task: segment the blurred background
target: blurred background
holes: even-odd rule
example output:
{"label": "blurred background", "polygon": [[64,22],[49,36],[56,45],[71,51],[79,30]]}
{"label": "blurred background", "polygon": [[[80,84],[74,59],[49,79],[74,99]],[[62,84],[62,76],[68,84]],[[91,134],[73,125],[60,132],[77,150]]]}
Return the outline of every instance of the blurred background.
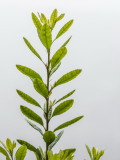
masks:
{"label": "blurred background", "polygon": [[[77,148],[75,160],[82,160],[88,157],[85,147],[87,143],[90,147],[94,146],[100,149],[105,149],[105,154],[102,160],[118,160],[120,156],[120,87],[120,8],[120,0],[76,0],[72,1],[66,0],[62,0],[58,1],[54,0],[49,1],[45,0],[20,0],[0,0],[0,140],[4,141],[8,137],[13,140],[20,139],[26,140],[37,147],[38,145],[45,147],[44,143],[40,135],[35,131],[25,122],[25,118],[21,113],[19,108],[20,104],[25,105],[36,111],[38,114],[42,114],[36,106],[36,108],[24,102],[16,93],[16,89],[19,89],[31,95],[43,105],[44,99],[38,94],[34,90],[30,80],[16,69],[15,65],[19,64],[27,66],[35,70],[41,74],[45,81],[46,75],[44,67],[39,61],[29,50],[23,42],[23,35],[27,38],[40,54],[46,62],[46,54],[44,48],[40,42],[31,18],[31,12],[35,13],[39,12],[45,13],[46,16],[50,16],[53,9],[58,8],[59,14],[64,13],[66,14],[65,18],[59,22],[54,31],[54,37],[65,22],[71,19],[74,19],[74,23],[70,30],[55,42],[52,48],[52,54],[72,35],[72,38],[68,45],[68,55],[63,59],[61,68],[57,71],[55,76],[53,76],[51,83],[56,80],[64,74],[74,69],[81,68],[83,70],[80,76],[73,81],[70,82],[55,89],[52,98],[59,98],[74,89],[76,89],[76,91],[72,97],[75,99],[74,107],[66,113],[60,116],[54,118],[51,122],[51,130],[61,123],[71,119],[80,115],[85,115],[84,119],[72,126],[66,128],[63,136],[56,146],[54,148],[54,153],[61,149],[70,148]],[[30,151],[27,155],[26,160],[34,160],[35,158],[33,154]],[[4,159],[1,155],[0,159]]]}

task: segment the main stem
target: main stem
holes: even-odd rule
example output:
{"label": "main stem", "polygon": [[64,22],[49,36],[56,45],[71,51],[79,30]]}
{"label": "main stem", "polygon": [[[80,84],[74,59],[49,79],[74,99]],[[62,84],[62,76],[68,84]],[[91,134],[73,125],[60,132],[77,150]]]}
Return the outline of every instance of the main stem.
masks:
{"label": "main stem", "polygon": [[[49,108],[49,95],[46,100],[46,131],[50,130],[49,129],[49,120],[48,116]],[[46,52],[48,53],[48,57],[47,68],[47,84],[48,94],[49,92],[49,79],[50,77],[49,76],[50,72],[49,74],[50,62],[50,49]],[[47,153],[48,149],[48,145],[46,142],[46,160],[48,160],[48,156]]]}

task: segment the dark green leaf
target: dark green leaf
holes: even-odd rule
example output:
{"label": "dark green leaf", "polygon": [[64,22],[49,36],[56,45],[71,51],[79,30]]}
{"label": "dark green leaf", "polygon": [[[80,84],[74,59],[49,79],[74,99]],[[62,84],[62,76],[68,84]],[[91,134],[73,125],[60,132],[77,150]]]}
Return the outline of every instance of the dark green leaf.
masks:
{"label": "dark green leaf", "polygon": [[20,107],[21,111],[25,116],[34,121],[43,126],[43,123],[42,118],[33,111],[30,109],[26,107],[21,105]]}
{"label": "dark green leaf", "polygon": [[49,145],[55,140],[55,136],[54,132],[50,131],[46,131],[43,136],[44,141]]}
{"label": "dark green leaf", "polygon": [[27,147],[23,145],[24,146],[22,146],[17,150],[16,155],[16,160],[24,160],[25,157],[27,153]]}
{"label": "dark green leaf", "polygon": [[44,24],[41,28],[41,30],[38,30],[38,35],[43,45],[44,45],[47,50],[49,50],[52,44],[52,36],[50,27],[46,24]]}
{"label": "dark green leaf", "polygon": [[71,40],[72,36],[71,37],[60,47],[65,47],[69,42]]}
{"label": "dark green leaf", "polygon": [[3,148],[0,146],[0,154],[1,152],[4,156],[9,157],[7,151]]}
{"label": "dark green leaf", "polygon": [[32,18],[33,22],[37,29],[41,29],[42,25],[40,22],[40,21],[37,16],[33,13],[32,14]]}
{"label": "dark green leaf", "polygon": [[39,79],[34,79],[33,84],[36,91],[44,97],[47,98],[48,96],[48,91],[46,85],[43,83],[44,82]]}
{"label": "dark green leaf", "polygon": [[50,76],[55,72],[57,71],[61,64],[61,62],[60,62],[51,70],[50,75]]}
{"label": "dark green leaf", "polygon": [[60,139],[62,136],[64,132],[65,131],[61,131],[56,137],[54,141],[49,145],[49,150],[51,150],[54,146]]}
{"label": "dark green leaf", "polygon": [[37,149],[32,145],[29,143],[25,141],[18,139],[17,138],[17,142],[22,145],[25,145],[27,148],[28,149],[31,151],[36,152]]}
{"label": "dark green leaf", "polygon": [[74,90],[70,92],[58,100],[56,103],[60,102],[60,101],[65,99],[72,95],[72,94],[76,91]]}
{"label": "dark green leaf", "polygon": [[38,53],[30,43],[25,37],[23,37],[24,41],[28,47],[32,52],[35,56],[36,56],[41,60],[42,60],[39,54]]}
{"label": "dark green leaf", "polygon": [[67,51],[66,47],[61,47],[63,48],[58,49],[54,55],[53,56],[51,60],[51,66],[52,70],[59,62],[60,64],[60,62],[67,53]]}
{"label": "dark green leaf", "polygon": [[58,105],[55,109],[52,116],[60,115],[61,114],[65,112],[71,108],[74,102],[74,100],[68,100],[66,101],[65,101]]}
{"label": "dark green leaf", "polygon": [[39,103],[30,96],[27,94],[19,90],[16,90],[19,96],[27,102],[36,106],[41,107]]}
{"label": "dark green leaf", "polygon": [[6,160],[12,160],[8,157],[6,157]]}
{"label": "dark green leaf", "polygon": [[44,152],[43,151],[41,147],[39,147],[38,149],[37,147],[37,152],[36,153],[34,152],[36,156],[37,160],[44,160],[45,158]]}
{"label": "dark green leaf", "polygon": [[7,149],[7,148],[5,144],[0,140],[0,142],[4,148],[6,151]]}
{"label": "dark green leaf", "polygon": [[16,65],[17,69],[22,73],[27,76],[33,79],[37,78],[42,80],[41,76],[36,72],[33,70],[25,66],[20,65]]}
{"label": "dark green leaf", "polygon": [[83,118],[83,116],[78,116],[80,117],[77,117],[73,119],[62,124],[53,130],[56,131],[62,129],[69,126],[70,125],[74,124],[75,123]]}
{"label": "dark green leaf", "polygon": [[73,24],[73,20],[71,20],[68,22],[61,28],[56,37],[56,39],[63,35],[67,30],[68,32],[68,30],[71,26]]}
{"label": "dark green leaf", "polygon": [[43,135],[43,134],[42,130],[30,121],[28,120],[26,120],[28,124],[36,130],[42,135]]}
{"label": "dark green leaf", "polygon": [[81,72],[83,70],[77,69],[75,70],[74,70],[64,75],[56,82],[55,83],[55,87],[62,84],[66,83],[77,77]]}

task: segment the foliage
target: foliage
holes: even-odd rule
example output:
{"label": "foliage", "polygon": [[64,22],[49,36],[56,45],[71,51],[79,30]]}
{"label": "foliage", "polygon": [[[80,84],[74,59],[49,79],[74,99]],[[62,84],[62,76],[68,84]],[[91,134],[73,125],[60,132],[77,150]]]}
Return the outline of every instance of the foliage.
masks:
{"label": "foliage", "polygon": [[12,159],[20,160],[24,160],[25,157],[27,153],[27,147],[24,145],[23,145],[20,147],[18,149],[14,155],[14,149],[16,148],[16,144],[13,140],[13,143],[8,137],[6,140],[6,144],[4,144],[1,140],[0,142],[2,146],[0,146],[0,153],[4,155],[6,159],[7,160],[14,160]]}
{"label": "foliage", "polygon": [[[20,104],[20,109],[23,115],[27,117],[26,122],[34,129],[39,132],[43,139],[46,145],[45,151],[40,147],[35,147],[30,143],[24,140],[18,139],[17,138],[17,142],[21,145],[15,153],[16,143],[8,138],[7,137],[5,145],[1,140],[0,142],[1,146],[0,147],[0,153],[5,156],[6,160],[24,160],[27,153],[27,149],[31,151],[35,154],[37,160],[74,160],[74,153],[77,149],[70,149],[60,150],[59,153],[53,153],[52,149],[57,143],[61,138],[64,132],[63,130],[57,134],[56,132],[73,124],[81,120],[84,116],[78,116],[70,120],[59,125],[52,130],[50,130],[50,126],[49,124],[51,120],[55,117],[60,115],[66,112],[72,108],[74,104],[74,99],[68,99],[75,91],[75,89],[69,92],[60,98],[58,99],[51,100],[51,96],[55,88],[59,86],[69,82],[77,77],[81,73],[82,69],[75,69],[63,75],[57,80],[55,80],[51,85],[51,78],[59,68],[61,66],[63,59],[67,56],[68,50],[66,46],[70,42],[72,35],[53,53],[51,51],[51,47],[53,47],[55,41],[65,34],[69,30],[73,23],[73,19],[64,24],[58,32],[54,38],[53,35],[53,30],[58,22],[64,18],[65,14],[58,15],[57,9],[54,9],[51,14],[49,19],[42,13],[38,13],[38,17],[36,14],[32,13],[32,19],[35,26],[38,38],[45,49],[47,54],[47,62],[44,62],[42,58],[38,52],[33,46],[27,38],[23,37],[24,42],[31,52],[41,61],[46,69],[46,82],[41,76],[41,75],[32,69],[26,66],[16,64],[16,67],[20,72],[29,78],[32,82],[33,87],[38,94],[43,97],[45,101],[43,107],[39,102],[33,98],[28,94],[20,90],[16,90],[18,95],[26,102],[38,108],[43,111],[43,116],[42,116],[35,112],[30,108]],[[86,144],[86,148],[90,158],[90,160],[100,160],[104,153],[104,150],[98,151],[94,146],[91,150]]]}
{"label": "foliage", "polygon": [[[53,131],[50,130],[49,125],[51,119],[66,112],[73,106],[74,102],[74,100],[72,99],[64,100],[70,96],[76,91],[74,90],[66,94],[61,98],[52,100],[50,100],[53,90],[58,86],[66,83],[74,79],[80,74],[82,70],[80,69],[75,69],[63,75],[57,80],[52,84],[50,84],[50,80],[53,75],[58,69],[60,67],[63,60],[66,56],[68,52],[67,45],[70,41],[71,40],[71,36],[64,42],[62,46],[57,49],[54,54],[51,51],[51,47],[53,47],[55,41],[59,39],[62,36],[69,30],[73,23],[73,20],[70,20],[62,26],[54,38],[53,36],[53,32],[52,32],[58,22],[64,18],[65,14],[62,14],[58,15],[58,12],[56,8],[51,14],[49,19],[42,13],[38,13],[38,17],[36,14],[32,13],[32,19],[35,26],[38,37],[38,38],[45,49],[47,54],[47,63],[43,61],[42,57],[34,47],[29,41],[27,38],[23,37],[23,39],[26,45],[30,50],[43,64],[46,69],[47,74],[46,78],[47,76],[46,83],[45,81],[41,76],[41,75],[32,69],[26,66],[19,65],[17,64],[16,66],[19,71],[26,76],[32,80],[33,86],[35,90],[39,95],[43,97],[45,101],[44,106],[43,106],[37,101],[28,94],[27,94],[22,91],[17,89],[17,92],[20,97],[27,102],[39,108],[43,111],[43,116],[44,114],[45,121],[41,117],[39,114],[34,112],[33,110],[26,106],[20,105],[20,109],[22,113],[27,119],[28,124],[42,135],[43,139],[46,144],[46,146],[45,155],[41,148],[37,148],[27,142],[22,140],[18,140],[18,142],[22,145],[28,146],[27,147],[27,148],[35,153],[37,159],[41,160],[46,159],[44,160],[48,160],[48,156],[50,157],[53,155],[54,158],[54,156],[52,152],[51,150],[53,147],[59,140],[63,134],[63,131],[59,132],[57,136],[55,131],[60,130],[73,124],[77,122],[83,118],[83,116],[77,116],[77,117],[62,124],[57,126]],[[74,159],[73,158],[72,153],[68,156],[64,157],[64,156],[69,154],[67,153],[71,150],[63,150],[65,151],[60,151],[58,155],[59,159],[70,160]],[[32,122],[33,121],[38,124],[37,125]],[[64,101],[59,104],[58,104],[60,101]],[[56,106],[57,103],[58,105]],[[48,151],[48,155],[47,154]]]}
{"label": "foliage", "polygon": [[52,151],[48,151],[48,154],[49,160],[73,160],[74,157],[73,154],[75,151],[75,149],[68,149],[64,150],[60,150],[59,153],[53,154],[53,152]]}
{"label": "foliage", "polygon": [[91,149],[87,146],[89,145],[86,145],[86,148],[90,158],[90,160],[101,160],[99,159],[103,156],[104,152],[103,150],[99,151],[98,150],[98,149],[94,147]]}

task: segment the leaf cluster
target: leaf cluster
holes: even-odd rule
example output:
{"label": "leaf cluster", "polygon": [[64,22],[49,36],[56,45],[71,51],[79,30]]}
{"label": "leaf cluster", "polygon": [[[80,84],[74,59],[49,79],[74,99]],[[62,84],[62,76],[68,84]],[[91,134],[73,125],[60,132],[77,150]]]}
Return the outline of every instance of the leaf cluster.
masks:
{"label": "leaf cluster", "polygon": [[24,145],[23,145],[17,149],[16,153],[14,155],[14,149],[16,148],[16,144],[13,140],[13,142],[8,138],[7,137],[5,145],[1,140],[0,142],[2,146],[0,146],[0,153],[4,155],[6,159],[7,160],[14,160],[12,159],[19,160],[24,160],[25,156],[26,158],[27,151],[27,147]]}

